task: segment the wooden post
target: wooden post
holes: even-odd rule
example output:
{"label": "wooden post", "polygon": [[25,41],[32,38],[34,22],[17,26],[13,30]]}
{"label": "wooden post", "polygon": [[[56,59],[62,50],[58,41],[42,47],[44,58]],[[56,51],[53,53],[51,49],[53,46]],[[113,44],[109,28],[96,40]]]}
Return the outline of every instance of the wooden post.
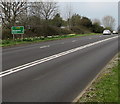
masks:
{"label": "wooden post", "polygon": [[21,40],[23,40],[23,34],[21,34]]}
{"label": "wooden post", "polygon": [[15,37],[13,33],[13,40],[15,40]]}

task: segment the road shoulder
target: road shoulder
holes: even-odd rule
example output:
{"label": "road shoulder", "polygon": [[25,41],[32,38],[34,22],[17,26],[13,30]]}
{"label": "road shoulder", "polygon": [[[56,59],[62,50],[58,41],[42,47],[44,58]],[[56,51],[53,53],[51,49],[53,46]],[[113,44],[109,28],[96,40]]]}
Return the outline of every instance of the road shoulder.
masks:
{"label": "road shoulder", "polygon": [[[73,102],[79,102],[77,103],[86,102],[117,102],[118,100],[118,65],[119,65],[118,61],[119,59],[118,54],[101,70],[101,71],[88,85],[80,94]],[[120,54],[119,55],[120,57]]]}

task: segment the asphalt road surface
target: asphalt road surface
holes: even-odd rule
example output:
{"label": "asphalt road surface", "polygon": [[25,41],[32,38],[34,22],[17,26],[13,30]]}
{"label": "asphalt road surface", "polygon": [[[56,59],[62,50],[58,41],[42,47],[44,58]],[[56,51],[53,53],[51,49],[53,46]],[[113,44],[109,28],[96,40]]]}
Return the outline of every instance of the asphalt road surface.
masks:
{"label": "asphalt road surface", "polygon": [[[4,72],[14,68],[15,72],[10,72],[10,74],[2,76],[2,80],[3,94],[3,102],[72,102],[88,84],[100,71],[115,55],[119,51],[118,40],[117,35],[96,35],[92,36],[89,36],[74,38],[65,39],[46,42],[44,42],[16,47],[8,48],[4,48],[3,51],[3,67],[2,71]],[[18,70],[20,69],[22,65],[26,65],[21,69],[23,70]],[[42,59],[45,58],[47,59],[41,61],[40,59]],[[33,62],[35,63],[30,63]]]}

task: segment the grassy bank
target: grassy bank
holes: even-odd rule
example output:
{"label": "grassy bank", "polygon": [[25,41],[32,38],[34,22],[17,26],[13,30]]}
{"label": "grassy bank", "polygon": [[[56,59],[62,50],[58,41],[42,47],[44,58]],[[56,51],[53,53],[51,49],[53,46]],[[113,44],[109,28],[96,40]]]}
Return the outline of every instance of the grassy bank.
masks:
{"label": "grassy bank", "polygon": [[120,85],[120,83],[118,81],[118,70],[120,67],[120,60],[119,62],[117,57],[115,60],[110,63],[107,67],[99,76],[96,80],[97,81],[93,82],[91,86],[90,86],[79,100],[78,102],[80,103],[81,102],[118,102],[118,98],[119,100],[118,96],[119,92],[118,89],[118,85]]}
{"label": "grassy bank", "polygon": [[65,35],[55,36],[41,37],[43,36],[39,37],[33,37],[21,39],[10,40],[12,39],[3,40],[0,42],[0,46],[4,47],[7,46],[11,46],[21,44],[34,43],[39,42],[52,40],[56,40],[60,39],[74,37],[83,36],[96,35],[100,35],[95,33],[94,33],[91,33],[87,34],[73,34]]}

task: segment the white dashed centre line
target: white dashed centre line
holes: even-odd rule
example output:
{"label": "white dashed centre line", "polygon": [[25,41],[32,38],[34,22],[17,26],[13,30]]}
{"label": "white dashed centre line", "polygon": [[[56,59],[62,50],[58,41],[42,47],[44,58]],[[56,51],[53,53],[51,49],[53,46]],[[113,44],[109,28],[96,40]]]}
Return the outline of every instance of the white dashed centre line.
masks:
{"label": "white dashed centre line", "polygon": [[39,48],[47,48],[51,46],[49,45],[45,45],[47,46],[42,46]]}
{"label": "white dashed centre line", "polygon": [[76,42],[78,40],[74,40],[71,42]]}
{"label": "white dashed centre line", "polygon": [[63,44],[64,44],[64,42],[60,43]]}

